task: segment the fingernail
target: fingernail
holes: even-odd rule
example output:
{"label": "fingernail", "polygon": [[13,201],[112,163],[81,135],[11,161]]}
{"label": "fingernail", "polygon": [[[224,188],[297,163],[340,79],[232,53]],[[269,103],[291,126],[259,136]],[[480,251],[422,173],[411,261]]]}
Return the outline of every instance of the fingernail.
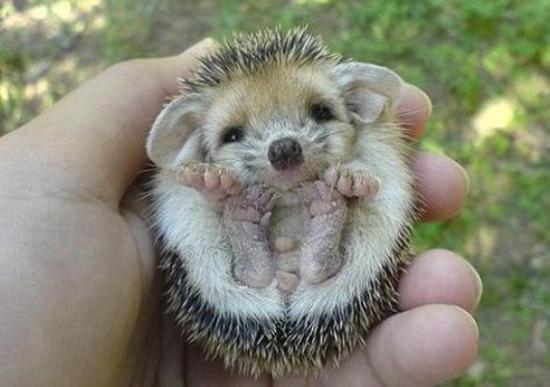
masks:
{"label": "fingernail", "polygon": [[467,262],[473,274],[475,279],[475,283],[476,291],[477,298],[475,302],[474,309],[475,310],[479,304],[483,293],[483,283],[481,278],[479,274],[472,265],[468,262]]}
{"label": "fingernail", "polygon": [[411,84],[407,83],[403,83],[401,89],[401,95],[399,100],[398,105],[402,103],[409,105],[411,100],[420,102],[418,103],[413,104],[417,106],[419,105],[427,107],[427,117],[431,116],[432,110],[432,104],[430,99],[426,93],[421,89]]}
{"label": "fingernail", "polygon": [[217,44],[215,40],[209,37],[203,39],[181,53],[180,56],[185,55],[202,55],[206,54],[215,48]]}
{"label": "fingernail", "polygon": [[463,166],[454,160],[452,160],[456,165],[461,172],[465,187],[465,191],[466,195],[468,195],[470,191],[470,181],[469,176],[467,172]]}
{"label": "fingernail", "polygon": [[406,129],[406,133],[410,140],[417,139],[422,133],[425,127],[426,123],[432,112],[432,104],[427,94],[417,87],[407,83],[403,83],[401,87],[401,94],[395,110],[397,120]]}

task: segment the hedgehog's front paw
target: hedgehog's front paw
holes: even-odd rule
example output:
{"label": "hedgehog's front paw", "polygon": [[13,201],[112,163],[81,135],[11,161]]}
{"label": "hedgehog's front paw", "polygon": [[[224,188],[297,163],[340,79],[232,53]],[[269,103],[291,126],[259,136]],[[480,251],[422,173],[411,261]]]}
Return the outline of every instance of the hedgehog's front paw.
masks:
{"label": "hedgehog's front paw", "polygon": [[362,169],[346,165],[331,166],[324,174],[324,181],[343,195],[347,197],[372,197],[378,192],[380,184],[379,179],[373,176],[366,171]]}
{"label": "hedgehog's front paw", "polygon": [[208,199],[217,200],[222,200],[229,196],[238,194],[242,190],[242,186],[238,180],[225,168],[216,164],[204,163],[196,161],[187,161],[181,168],[179,172],[180,182],[184,185],[197,190],[208,197]]}
{"label": "hedgehog's front paw", "polygon": [[276,191],[271,188],[267,188],[258,186],[253,186],[237,195],[230,197],[226,203],[225,214],[233,220],[264,224],[267,222],[276,197]]}

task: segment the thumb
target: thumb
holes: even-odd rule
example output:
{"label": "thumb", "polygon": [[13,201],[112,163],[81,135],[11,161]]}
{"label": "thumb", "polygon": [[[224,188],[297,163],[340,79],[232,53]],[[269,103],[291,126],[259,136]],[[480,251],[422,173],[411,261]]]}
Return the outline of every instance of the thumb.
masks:
{"label": "thumb", "polygon": [[126,189],[147,162],[144,146],[147,133],[167,97],[177,92],[177,78],[188,76],[198,65],[197,58],[207,54],[216,45],[212,39],[205,39],[178,56],[155,59],[132,60],[115,65],[84,84],[68,95],[47,111],[21,128],[5,136],[0,143],[0,161],[6,166],[0,174],[0,181],[13,181],[13,176],[32,176],[33,185],[44,183],[72,192],[85,192],[117,206]]}

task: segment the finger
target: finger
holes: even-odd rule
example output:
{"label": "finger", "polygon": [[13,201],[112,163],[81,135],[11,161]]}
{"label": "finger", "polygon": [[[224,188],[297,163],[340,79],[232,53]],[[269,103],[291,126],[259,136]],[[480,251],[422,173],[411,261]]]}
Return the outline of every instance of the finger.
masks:
{"label": "finger", "polygon": [[160,352],[160,358],[158,364],[157,378],[158,382],[156,385],[160,386],[181,387],[185,387],[185,372],[183,367],[184,351],[184,340],[180,335],[175,323],[165,314],[162,318],[162,323],[160,333],[162,338]]}
{"label": "finger", "polygon": [[454,217],[459,211],[463,205],[469,188],[469,183],[467,175],[464,169],[457,163],[451,159],[445,156],[420,152],[416,156],[413,161],[411,166],[416,176],[417,180],[416,188],[421,200],[420,207],[421,219],[426,221],[433,220],[445,220]]}
{"label": "finger", "polygon": [[344,359],[338,367],[326,366],[322,371],[308,374],[296,374],[279,379],[274,380],[273,387],[311,387],[315,386],[324,387],[340,386],[351,387],[384,387],[381,383],[370,366],[368,359],[364,350],[359,350]]}
{"label": "finger", "polygon": [[185,349],[184,370],[186,376],[184,385],[190,387],[201,386],[253,387],[266,387],[271,385],[271,378],[265,374],[256,378],[249,376],[240,375],[236,372],[228,371],[220,360],[207,361],[202,351],[194,345],[187,345]]}
{"label": "finger", "polygon": [[404,83],[401,89],[401,97],[396,108],[396,116],[398,120],[406,130],[407,135],[412,139],[418,138],[422,133],[426,123],[431,114],[432,108],[431,102],[428,96],[420,89],[410,84]]}
{"label": "finger", "polygon": [[366,347],[366,353],[371,366],[381,383],[386,386],[432,386],[457,376],[473,363],[477,354],[478,332],[476,323],[468,313],[456,306],[438,305],[425,305],[396,315],[388,319],[375,329],[369,337]]}
{"label": "finger", "polygon": [[177,91],[177,77],[188,75],[198,63],[196,57],[207,53],[212,45],[212,40],[205,40],[179,56],[158,59],[136,60],[116,65],[80,87],[64,98],[52,108],[22,128],[7,136],[4,148],[14,155],[21,154],[20,163],[33,166],[48,174],[47,179],[54,179],[57,184],[70,183],[69,187],[80,187],[97,197],[117,203],[128,186],[145,163],[146,159],[144,144],[147,132],[167,97]]}
{"label": "finger", "polygon": [[424,252],[415,258],[403,276],[399,284],[400,302],[400,310],[408,310],[426,304],[450,304],[458,306],[469,312],[474,312],[479,302],[482,291],[482,282],[476,271],[466,260],[447,250],[439,249]]}
{"label": "finger", "polygon": [[318,377],[295,377],[289,380],[285,379],[275,386],[294,386],[290,382],[302,382],[303,386],[315,385],[330,386],[343,385],[352,387],[367,386],[372,387],[395,386],[408,386],[419,387],[432,386],[458,375],[474,361],[477,351],[478,333],[476,324],[470,315],[458,307],[442,305],[426,305],[392,316],[379,325],[368,338],[365,348],[358,349],[342,361],[338,368],[326,367]]}

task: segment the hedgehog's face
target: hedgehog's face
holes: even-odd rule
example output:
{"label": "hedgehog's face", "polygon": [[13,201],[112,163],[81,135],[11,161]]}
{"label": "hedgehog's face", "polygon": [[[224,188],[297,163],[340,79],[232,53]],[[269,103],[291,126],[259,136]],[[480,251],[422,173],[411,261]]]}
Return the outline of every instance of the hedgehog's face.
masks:
{"label": "hedgehog's face", "polygon": [[160,167],[174,169],[186,159],[194,159],[218,164],[227,168],[245,185],[264,184],[286,189],[319,177],[330,165],[347,161],[353,158],[354,144],[361,130],[377,131],[379,127],[375,124],[383,120],[385,108],[394,103],[399,94],[400,80],[392,71],[377,66],[351,62],[337,65],[333,63],[300,66],[276,64],[263,68],[252,75],[235,75],[223,83],[201,88],[187,95],[183,95],[171,102],[158,117],[148,139],[147,148],[150,158]]}
{"label": "hedgehog's face", "polygon": [[210,97],[212,101],[204,116],[202,124],[204,153],[207,160],[225,166],[234,172],[245,185],[258,184],[272,185],[281,188],[289,188],[303,181],[317,177],[331,164],[345,161],[352,156],[352,147],[355,131],[347,112],[341,90],[327,75],[317,69],[305,67],[300,69],[278,68],[255,76],[236,80],[215,89]]}

